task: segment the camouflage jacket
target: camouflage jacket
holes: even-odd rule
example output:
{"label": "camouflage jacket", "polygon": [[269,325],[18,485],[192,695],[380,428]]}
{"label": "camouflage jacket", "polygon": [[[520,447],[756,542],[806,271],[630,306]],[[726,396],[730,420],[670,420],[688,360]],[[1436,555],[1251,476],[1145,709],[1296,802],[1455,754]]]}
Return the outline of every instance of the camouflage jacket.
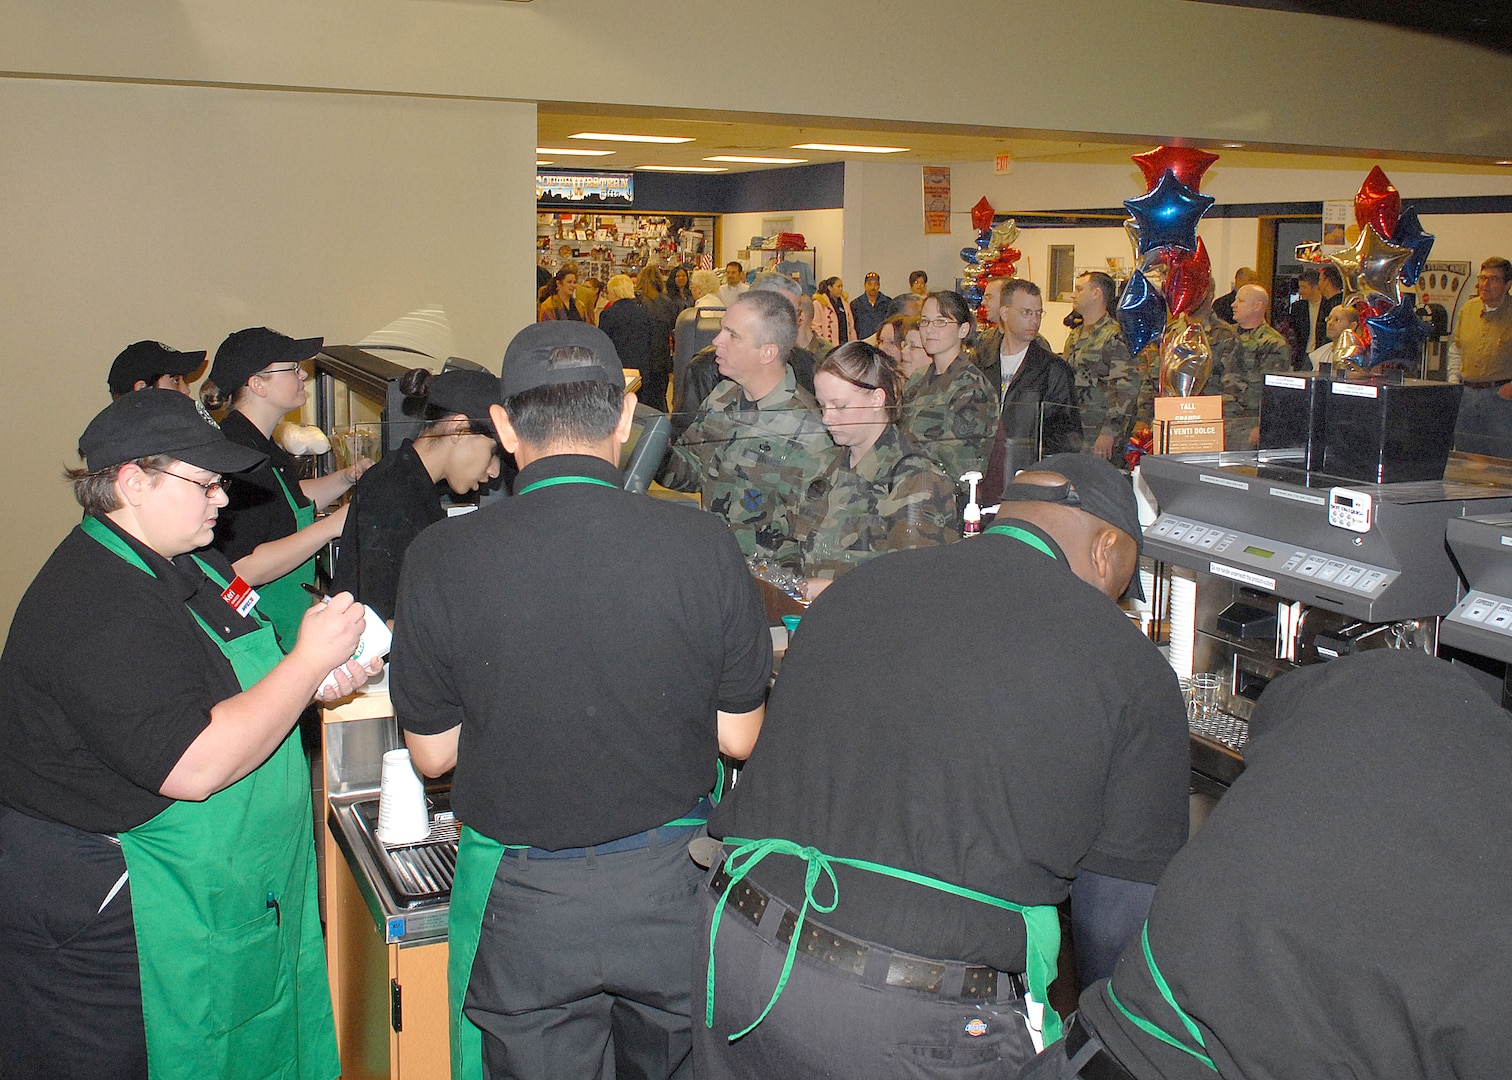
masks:
{"label": "camouflage jacket", "polygon": [[804,576],[832,578],[861,562],[886,552],[947,543],[960,538],[954,482],[894,425],[885,429],[854,469],[849,466],[849,449],[837,446],[827,457],[823,473],[806,487],[794,518]]}
{"label": "camouflage jacket", "polygon": [[1076,400],[1080,410],[1086,447],[1089,451],[1100,436],[1111,433],[1117,446],[1122,447],[1132,432],[1141,404],[1152,400],[1153,391],[1145,391],[1146,371],[1137,359],[1133,357],[1115,319],[1107,316],[1093,324],[1087,324],[1069,331],[1063,356],[1075,375]]}
{"label": "camouflage jacket", "polygon": [[923,452],[941,465],[953,482],[968,470],[984,471],[998,419],[998,394],[975,364],[964,353],[956,357],[943,374],[937,373],[933,362],[909,378],[901,395],[902,418],[898,426]]}
{"label": "camouflage jacket", "polygon": [[797,550],[790,520],[801,494],[820,472],[826,454],[834,448],[813,396],[799,386],[791,367],[787,367],[780,385],[752,405],[736,382],[727,380],[718,384],[705,400],[699,415],[675,443],[659,481],[671,489],[699,493],[704,508],[726,519],[746,555],[761,549],[780,559],[794,556]]}
{"label": "camouflage jacket", "polygon": [[1264,374],[1292,371],[1290,347],[1282,334],[1266,323],[1251,329],[1236,328],[1233,337],[1221,346],[1214,342],[1214,371],[1210,386],[1220,387],[1225,400],[1225,446],[1231,450],[1246,450],[1250,448],[1249,435],[1257,427]]}

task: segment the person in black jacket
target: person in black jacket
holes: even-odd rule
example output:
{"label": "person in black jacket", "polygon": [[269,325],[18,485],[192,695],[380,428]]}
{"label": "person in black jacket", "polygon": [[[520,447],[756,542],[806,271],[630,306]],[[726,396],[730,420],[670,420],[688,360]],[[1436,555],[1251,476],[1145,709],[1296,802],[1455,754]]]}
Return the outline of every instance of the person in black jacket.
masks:
{"label": "person in black jacket", "polygon": [[996,502],[1016,472],[1047,455],[1079,452],[1082,448],[1080,417],[1074,401],[1074,376],[1069,366],[1046,347],[1038,334],[1044,311],[1040,288],[1026,279],[1009,279],[1002,285],[998,320],[1001,333],[998,356],[990,358],[995,386],[1001,396],[1000,416],[981,491],[982,503],[990,505]]}
{"label": "person in black jacket", "polygon": [[633,368],[640,371],[644,384],[650,369],[652,322],[649,310],[635,300],[635,285],[627,275],[618,274],[611,277],[605,286],[609,299],[608,306],[601,312],[598,325],[612,341],[623,368]]}
{"label": "person in black jacket", "polygon": [[679,309],[676,303],[665,290],[664,279],[659,269],[653,266],[646,266],[636,279],[639,302],[650,316],[651,326],[648,365],[642,369],[642,384],[637,396],[642,403],[664,413],[668,407],[668,392],[673,365],[671,339]]}

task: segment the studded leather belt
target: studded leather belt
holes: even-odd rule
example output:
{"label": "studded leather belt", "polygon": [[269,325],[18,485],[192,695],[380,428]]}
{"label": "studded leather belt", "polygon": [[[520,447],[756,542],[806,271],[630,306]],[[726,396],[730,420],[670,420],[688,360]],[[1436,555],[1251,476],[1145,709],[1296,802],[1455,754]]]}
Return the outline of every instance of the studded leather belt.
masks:
{"label": "studded leather belt", "polygon": [[[997,1001],[1000,980],[1007,980],[1014,997],[1022,997],[1027,987],[1022,973],[1004,973],[990,967],[920,957],[849,937],[810,918],[806,918],[797,951],[862,981],[870,968],[877,972],[885,960],[885,974],[881,980],[884,986],[913,990],[950,1000]],[[771,905],[782,912],[774,938],[785,946],[792,941],[798,911],[744,878],[730,889],[725,911],[734,912],[759,927]],[[709,882],[710,891],[722,896],[731,879],[721,865]]]}

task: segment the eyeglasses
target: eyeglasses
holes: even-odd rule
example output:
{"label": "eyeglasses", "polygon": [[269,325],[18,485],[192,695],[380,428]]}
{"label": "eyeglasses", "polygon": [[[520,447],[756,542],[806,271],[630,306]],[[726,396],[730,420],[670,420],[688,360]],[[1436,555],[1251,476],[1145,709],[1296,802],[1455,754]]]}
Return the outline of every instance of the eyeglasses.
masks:
{"label": "eyeglasses", "polygon": [[951,326],[960,325],[957,321],[944,316],[940,316],[932,319],[928,318],[920,318],[918,323],[922,326],[927,326],[935,328],[943,328]]}
{"label": "eyeglasses", "polygon": [[1044,309],[1021,309],[1015,309],[1019,315],[1025,318],[1030,318],[1043,317],[1044,313]]}
{"label": "eyeglasses", "polygon": [[259,372],[255,373],[256,377],[267,378],[275,374],[294,372],[302,374],[302,368],[297,364],[293,364],[283,367],[277,367],[265,369]]}
{"label": "eyeglasses", "polygon": [[212,498],[219,494],[224,493],[225,489],[221,480],[202,482],[179,474],[164,470],[162,474],[176,478],[192,484],[202,489],[207,499]]}

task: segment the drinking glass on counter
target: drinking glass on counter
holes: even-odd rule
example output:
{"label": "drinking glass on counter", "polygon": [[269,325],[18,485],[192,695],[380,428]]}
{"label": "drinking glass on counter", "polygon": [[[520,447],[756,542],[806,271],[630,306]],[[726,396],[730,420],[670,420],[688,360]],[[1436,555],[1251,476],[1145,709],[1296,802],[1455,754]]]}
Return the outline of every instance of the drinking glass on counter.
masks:
{"label": "drinking glass on counter", "polygon": [[1217,719],[1219,711],[1219,700],[1220,678],[1217,673],[1209,672],[1193,673],[1189,681],[1187,702],[1189,722],[1210,724]]}

